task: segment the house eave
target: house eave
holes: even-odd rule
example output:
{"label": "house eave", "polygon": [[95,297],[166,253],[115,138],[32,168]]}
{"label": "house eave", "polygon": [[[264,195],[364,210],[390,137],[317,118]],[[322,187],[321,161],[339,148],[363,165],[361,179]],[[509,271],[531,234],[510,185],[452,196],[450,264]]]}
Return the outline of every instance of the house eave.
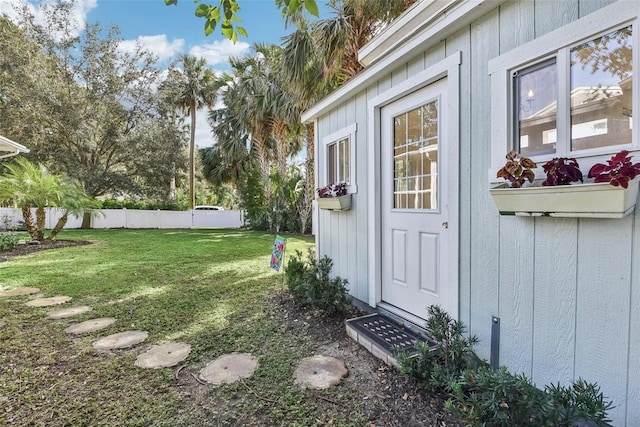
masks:
{"label": "house eave", "polygon": [[21,153],[28,153],[30,150],[24,146],[1,135],[0,136],[0,152],[9,152],[5,154],[0,154],[0,159],[5,158],[11,157],[17,155]]}
{"label": "house eave", "polygon": [[369,84],[389,72],[390,67],[415,56],[420,52],[427,50],[448,36],[459,30],[490,10],[508,0],[463,0],[456,3],[454,8],[450,8],[442,13],[436,20],[429,23],[423,28],[421,32],[399,44],[392,46],[393,50],[357,74],[335,91],[304,112],[301,117],[303,122],[313,121],[331,109],[341,100],[356,94]]}
{"label": "house eave", "polygon": [[443,16],[444,12],[457,4],[464,3],[464,0],[423,0],[415,3],[398,18],[391,23],[379,34],[362,47],[358,54],[358,61],[365,67],[370,65],[380,59],[387,53],[391,51],[396,47],[404,42],[412,36],[417,34],[427,26],[433,23],[438,19]]}

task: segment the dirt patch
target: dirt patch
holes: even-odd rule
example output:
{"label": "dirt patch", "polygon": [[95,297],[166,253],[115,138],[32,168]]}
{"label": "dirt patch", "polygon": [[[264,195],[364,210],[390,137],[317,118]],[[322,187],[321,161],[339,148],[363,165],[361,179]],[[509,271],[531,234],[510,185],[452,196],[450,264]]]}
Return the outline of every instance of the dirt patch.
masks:
{"label": "dirt patch", "polygon": [[[296,303],[288,292],[282,291],[273,296],[271,303],[274,309],[270,317],[284,329],[309,338],[312,343],[314,354],[334,357],[343,361],[348,369],[348,376],[335,386],[323,391],[307,390],[301,393],[305,399],[316,401],[323,405],[328,413],[341,414],[348,419],[350,411],[355,408],[366,417],[365,427],[463,427],[461,423],[451,417],[444,407],[445,395],[428,390],[416,381],[381,361],[346,335],[345,320],[367,314],[356,307],[351,307],[348,313],[340,317],[327,317],[309,308]],[[182,367],[176,370],[176,379],[181,378],[175,384],[182,394],[190,397],[197,405],[210,408],[216,415],[218,425],[272,425],[273,421],[266,413],[248,412],[240,419],[223,416],[224,410],[208,392],[208,387],[196,380],[194,374],[189,375],[181,371]],[[247,386],[239,399],[262,399],[269,405],[278,406],[272,396],[254,396]],[[312,425],[320,425],[317,420]]]}
{"label": "dirt patch", "polygon": [[307,330],[316,346],[316,353],[337,358],[343,360],[349,370],[349,374],[341,386],[357,390],[364,402],[364,412],[368,415],[370,426],[459,426],[463,425],[452,418],[444,408],[446,397],[442,394],[431,392],[414,380],[378,359],[346,335],[345,320],[367,314],[354,306],[345,315],[339,318],[323,316],[296,303],[288,293],[282,292],[273,299],[278,309],[274,312],[274,317],[288,328]]}
{"label": "dirt patch", "polygon": [[20,244],[15,248],[7,250],[0,251],[0,262],[8,261],[14,258],[31,254],[35,252],[46,250],[92,244],[94,242],[83,240],[45,240],[41,242],[31,242]]}

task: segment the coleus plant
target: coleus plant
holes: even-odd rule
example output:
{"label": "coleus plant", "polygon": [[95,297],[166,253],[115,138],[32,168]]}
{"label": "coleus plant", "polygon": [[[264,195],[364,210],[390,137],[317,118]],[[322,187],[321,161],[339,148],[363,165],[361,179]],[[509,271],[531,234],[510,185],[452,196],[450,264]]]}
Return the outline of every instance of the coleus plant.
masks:
{"label": "coleus plant", "polygon": [[599,163],[593,165],[588,174],[588,178],[594,178],[594,182],[608,182],[612,185],[627,188],[630,181],[640,174],[640,162],[633,164],[627,150],[622,150],[607,161],[607,164]]}
{"label": "coleus plant", "polygon": [[339,197],[347,194],[347,187],[346,183],[342,182],[343,183],[333,183],[321,188],[317,189],[317,194],[318,198],[330,198]]}
{"label": "coleus plant", "polygon": [[532,169],[537,167],[537,164],[527,157],[520,157],[519,159],[516,151],[512,150],[506,155],[507,161],[503,167],[497,172],[497,177],[502,178],[511,182],[511,188],[520,188],[526,180],[533,182],[535,175]]}
{"label": "coleus plant", "polygon": [[543,165],[543,169],[547,176],[541,185],[545,186],[569,185],[572,182],[578,181],[583,182],[583,175],[575,158],[560,157],[558,158],[553,158]]}

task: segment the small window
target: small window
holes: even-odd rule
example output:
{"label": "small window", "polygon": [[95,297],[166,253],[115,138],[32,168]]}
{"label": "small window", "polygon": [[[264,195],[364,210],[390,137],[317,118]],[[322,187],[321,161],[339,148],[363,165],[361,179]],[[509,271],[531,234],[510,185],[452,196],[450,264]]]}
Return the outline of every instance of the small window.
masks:
{"label": "small window", "polygon": [[571,151],[583,150],[597,147],[632,144],[632,124],[630,119],[632,115],[632,28],[629,26],[603,35],[571,49],[570,60],[571,92]]}
{"label": "small window", "polygon": [[355,173],[355,162],[353,156],[355,149],[355,143],[356,125],[354,124],[344,129],[323,138],[323,144],[325,148],[325,157],[324,161],[325,167],[325,177],[320,181],[324,181],[324,185],[343,182],[347,184],[347,190],[350,194],[356,192]]}
{"label": "small window", "polygon": [[[640,14],[639,8],[629,8],[625,2],[615,2],[581,18],[490,60],[488,65],[491,82],[491,162],[490,179],[495,180],[496,173],[504,164],[504,155],[513,149],[541,164],[554,157],[575,157],[584,172],[594,164],[605,162],[611,155],[624,149],[637,156],[640,152],[640,132],[634,123],[633,110],[640,108],[637,69],[640,65],[640,57],[633,47]],[[537,168],[535,172],[538,179],[544,177],[543,169]]]}
{"label": "small window", "polygon": [[[552,58],[511,71],[511,83],[513,146],[518,152],[531,156],[560,153],[564,155],[580,155],[577,151],[632,144],[632,92],[633,88],[632,55],[632,26],[627,26],[591,39],[572,48],[559,49]],[[570,141],[558,147],[558,127],[564,127],[567,138],[560,139]],[[563,84],[562,78],[565,74],[569,76],[569,84]]]}
{"label": "small window", "polygon": [[521,153],[529,155],[551,153],[555,152],[555,140],[557,101],[557,81],[556,62],[555,58],[540,64],[513,72],[513,106],[515,129],[514,141],[519,141],[519,147],[514,147]]}

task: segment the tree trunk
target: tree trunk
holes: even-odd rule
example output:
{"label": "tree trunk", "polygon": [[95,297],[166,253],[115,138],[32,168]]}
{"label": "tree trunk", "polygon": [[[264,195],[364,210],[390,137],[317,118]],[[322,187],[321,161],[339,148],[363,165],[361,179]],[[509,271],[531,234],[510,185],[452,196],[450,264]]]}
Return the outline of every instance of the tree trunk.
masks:
{"label": "tree trunk", "polygon": [[68,219],[68,214],[66,211],[59,219],[56,224],[50,235],[49,235],[47,239],[49,240],[53,240],[66,224]]}
{"label": "tree trunk", "polygon": [[191,123],[191,133],[190,137],[189,158],[189,189],[190,205],[190,209],[194,209],[196,201],[195,192],[195,136],[196,114],[196,104],[195,99],[193,99],[190,107]]}
{"label": "tree trunk", "polygon": [[84,212],[83,214],[83,218],[81,226],[81,229],[90,229],[92,228],[91,221],[91,213],[89,212]]}
{"label": "tree trunk", "polygon": [[38,206],[36,210],[36,225],[37,227],[36,240],[40,241],[44,240],[45,228],[46,212],[44,207]]}
{"label": "tree trunk", "polygon": [[23,205],[22,210],[24,225],[32,240],[37,240],[37,231],[33,221],[33,217],[31,211],[31,205],[27,203],[27,204]]}

